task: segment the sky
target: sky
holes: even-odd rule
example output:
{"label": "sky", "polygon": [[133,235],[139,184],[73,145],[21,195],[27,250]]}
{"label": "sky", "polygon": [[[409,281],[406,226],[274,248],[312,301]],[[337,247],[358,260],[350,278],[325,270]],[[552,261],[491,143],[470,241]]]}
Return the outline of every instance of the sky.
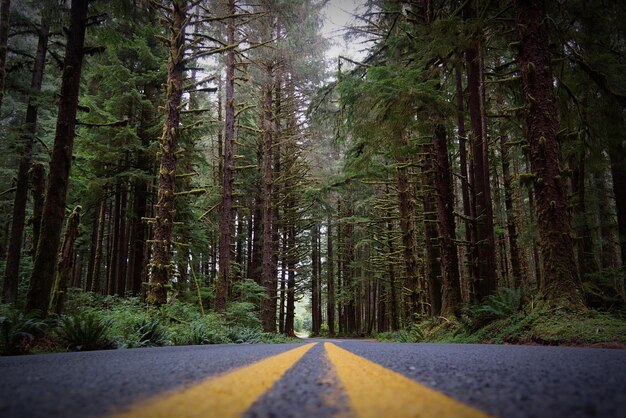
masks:
{"label": "sky", "polygon": [[345,42],[343,38],[344,32],[344,27],[354,22],[353,14],[355,13],[359,6],[363,4],[365,0],[330,0],[324,9],[325,21],[322,31],[323,35],[333,41],[333,45],[326,53],[328,59],[335,61],[338,55],[346,56],[355,59],[362,59],[365,54],[359,52],[359,45],[354,43],[349,44]]}

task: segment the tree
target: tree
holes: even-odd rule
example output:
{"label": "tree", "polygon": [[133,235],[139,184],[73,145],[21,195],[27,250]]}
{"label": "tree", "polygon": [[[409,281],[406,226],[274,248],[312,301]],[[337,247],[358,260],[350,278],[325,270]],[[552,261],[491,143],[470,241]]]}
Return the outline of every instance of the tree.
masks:
{"label": "tree", "polygon": [[177,161],[177,154],[180,137],[180,114],[182,105],[183,85],[183,78],[185,67],[185,28],[188,22],[188,5],[186,0],[172,0],[169,19],[170,27],[167,88],[163,129],[160,146],[160,167],[158,175],[158,191],[155,218],[155,224],[149,288],[146,300],[150,303],[158,306],[167,302],[167,289],[173,270],[171,255],[173,243],[173,231],[175,208]]}
{"label": "tree", "polygon": [[64,219],[69,177],[72,161],[81,73],[84,53],[84,41],[87,24],[88,0],[72,0],[70,15],[70,24],[67,37],[56,129],[41,223],[41,229],[25,306],[26,311],[37,310],[45,315],[48,308],[58,254],[60,238]]}
{"label": "tree", "polygon": [[574,249],[571,234],[567,195],[562,179],[562,162],[559,141],[557,136],[558,122],[555,110],[555,99],[551,66],[551,58],[547,33],[545,8],[542,0],[521,1],[517,0],[514,2],[516,22],[520,41],[518,57],[526,115],[527,136],[530,148],[530,162],[534,177],[533,182],[536,193],[538,229],[541,239],[541,248],[544,279],[540,286],[548,302],[555,306],[584,307],[584,298],[577,270],[572,268],[574,257]]}
{"label": "tree", "polygon": [[32,163],[32,150],[35,139],[39,106],[36,95],[41,91],[47,52],[49,31],[49,22],[45,14],[38,29],[39,33],[37,46],[30,85],[31,89],[25,119],[25,131],[22,138],[23,144],[22,155],[19,162],[17,176],[16,188],[14,200],[10,240],[8,249],[2,300],[6,303],[15,303],[17,296],[22,239],[24,232],[25,217],[28,192],[28,178]]}

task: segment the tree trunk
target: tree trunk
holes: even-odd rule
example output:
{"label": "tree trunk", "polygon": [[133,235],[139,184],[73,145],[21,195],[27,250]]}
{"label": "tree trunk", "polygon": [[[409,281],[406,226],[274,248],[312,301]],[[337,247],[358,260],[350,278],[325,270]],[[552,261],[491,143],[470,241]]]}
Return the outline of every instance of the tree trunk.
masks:
{"label": "tree trunk", "polygon": [[317,261],[318,257],[317,251],[318,249],[317,240],[318,230],[316,222],[311,230],[311,283],[311,302],[312,324],[312,335],[315,336],[319,335],[320,329],[319,317],[318,313],[319,301],[320,296],[318,291],[320,278],[319,276],[318,265]]}
{"label": "tree trunk", "polygon": [[31,171],[30,178],[33,196],[33,218],[32,222],[33,226],[33,239],[31,251],[32,258],[36,254],[41,228],[41,222],[43,214],[43,210],[45,195],[45,167],[43,163],[37,162],[31,165]]}
{"label": "tree trunk", "polygon": [[557,136],[558,126],[552,73],[550,67],[550,53],[547,32],[543,26],[546,20],[543,0],[514,0],[515,15],[520,37],[519,64],[524,98],[531,166],[535,179],[537,223],[541,244],[544,277],[542,289],[548,303],[554,306],[568,306],[574,308],[584,308],[584,299],[580,279],[575,268],[571,268],[574,252],[566,190],[562,181],[560,145]]}
{"label": "tree trunk", "polygon": [[[219,276],[217,281],[215,303],[215,311],[222,312],[226,307],[231,276],[231,238],[234,227],[233,222],[233,190],[235,116],[234,99],[235,71],[235,51],[231,48],[226,53],[225,122],[223,156],[223,165],[222,200],[219,233]],[[227,25],[227,45],[235,45],[235,25],[234,18],[229,18]],[[235,15],[235,0],[228,0],[229,14]]]}
{"label": "tree trunk", "polygon": [[49,306],[50,294],[53,283],[64,216],[75,132],[77,108],[84,48],[84,43],[88,6],[88,0],[72,0],[69,28],[67,38],[54,145],[50,165],[50,171],[42,218],[41,231],[25,306],[26,311],[37,310],[45,315]]}
{"label": "tree trunk", "polygon": [[264,332],[275,332],[276,328],[276,278],[272,267],[273,253],[273,227],[272,223],[273,213],[272,197],[273,182],[272,153],[273,139],[271,121],[272,123],[272,69],[269,67],[266,74],[267,79],[264,91],[263,102],[262,128],[263,132],[263,155],[262,178],[264,199],[262,216],[263,228],[262,276],[262,283],[265,290],[266,298],[261,301],[261,316]]}
{"label": "tree trunk", "polygon": [[334,336],[335,332],[335,295],[334,272],[333,234],[332,215],[329,214],[328,218],[327,233],[327,311],[327,319],[329,334],[329,336]]}
{"label": "tree trunk", "polygon": [[[496,274],[495,243],[489,175],[488,156],[488,144],[483,122],[481,86],[483,82],[482,78],[481,63],[479,51],[480,45],[475,44],[466,50],[466,58],[468,70],[468,106],[472,131],[471,143],[473,170],[472,184],[474,193],[476,242],[477,246],[478,282],[475,286],[475,300],[479,301],[493,293],[496,288]],[[466,6],[466,17],[473,17],[474,12],[470,6]]]}
{"label": "tree trunk", "polygon": [[[408,162],[406,157],[398,157],[396,160],[397,166],[396,170],[398,206],[400,215],[400,227],[402,238],[405,273],[410,294],[410,305],[408,308],[409,316],[419,312],[418,301],[419,301],[418,262],[416,244],[415,219],[415,205],[413,192],[413,188],[409,181],[408,170],[407,166]],[[407,133],[403,132],[403,143],[408,144]]]}
{"label": "tree trunk", "polygon": [[170,27],[170,42],[168,66],[167,95],[166,99],[164,124],[160,147],[161,159],[158,177],[158,192],[156,209],[153,251],[151,265],[151,274],[147,299],[148,303],[159,306],[167,302],[167,290],[172,272],[172,262],[171,258],[173,225],[175,209],[174,205],[176,186],[177,151],[180,134],[180,112],[183,89],[183,75],[185,67],[184,53],[185,49],[185,26],[187,22],[187,7],[186,0],[174,0],[172,3]]}
{"label": "tree trunk", "polygon": [[61,256],[56,270],[55,281],[50,304],[49,312],[59,315],[63,312],[65,298],[67,290],[68,282],[70,280],[73,267],[74,255],[74,243],[78,235],[78,231],[82,207],[77,206],[68,219],[63,243],[61,252]]}
{"label": "tree trunk", "polygon": [[296,276],[295,278],[297,261],[296,250],[296,231],[294,225],[290,225],[288,234],[287,269],[288,273],[287,288],[287,298],[285,322],[285,335],[295,337],[294,325],[295,313],[295,298]]}
{"label": "tree trunk", "polygon": [[1,0],[0,3],[0,110],[2,106],[4,95],[6,68],[7,47],[10,22],[9,23],[10,11],[10,0]]}
{"label": "tree trunk", "polygon": [[611,171],[613,182],[613,191],[615,200],[618,228],[618,234],[621,253],[622,263],[626,263],[626,151],[620,143],[620,147],[613,147],[609,149],[611,164]]}
{"label": "tree trunk", "polygon": [[103,244],[106,210],[106,200],[103,198],[99,206],[99,209],[97,217],[98,221],[95,255],[94,266],[92,273],[93,275],[91,279],[91,288],[87,290],[97,293],[101,291],[101,273],[102,269],[101,267],[103,251]]}
{"label": "tree trunk", "polygon": [[434,174],[436,191],[435,196],[441,258],[441,315],[445,317],[454,317],[459,308],[460,300],[460,285],[457,250],[455,242],[456,238],[456,231],[453,211],[454,207],[454,197],[452,191],[452,180],[450,175],[451,171],[448,158],[447,137],[444,125],[438,124],[434,127],[433,146],[435,152],[437,168]]}
{"label": "tree trunk", "polygon": [[[26,112],[25,123],[25,131],[22,138],[23,148],[18,168],[16,188],[13,207],[11,230],[7,256],[2,299],[4,303],[15,303],[16,299],[19,280],[19,271],[28,192],[29,171],[32,164],[32,150],[37,127],[38,107],[36,95],[41,91],[48,43],[49,25],[47,18],[43,18],[39,30],[38,44],[34,62],[30,87],[31,91]],[[2,54],[2,35],[5,3],[7,11],[9,2],[5,0],[1,3],[0,20],[0,55]],[[4,65],[0,56],[0,74],[4,71]],[[0,81],[0,93],[3,89],[2,82]],[[5,40],[5,49],[4,53],[6,56],[6,37]],[[0,95],[0,107],[2,99]]]}
{"label": "tree trunk", "polygon": [[508,142],[506,134],[501,126],[500,139],[501,154],[503,177],[503,184],[505,200],[506,218],[510,255],[511,267],[513,279],[513,286],[517,288],[521,285],[522,281],[521,259],[520,252],[517,242],[517,234],[516,219],[513,204],[513,181],[510,169],[510,146]]}

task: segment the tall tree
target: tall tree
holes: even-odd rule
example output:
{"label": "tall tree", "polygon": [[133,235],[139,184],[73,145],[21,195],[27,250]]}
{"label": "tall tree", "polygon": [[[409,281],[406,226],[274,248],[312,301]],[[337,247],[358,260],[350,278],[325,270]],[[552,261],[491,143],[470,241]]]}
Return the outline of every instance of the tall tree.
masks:
{"label": "tall tree", "polygon": [[171,13],[169,17],[170,27],[167,87],[163,133],[160,145],[160,153],[161,157],[157,183],[158,189],[155,218],[154,241],[148,294],[146,299],[150,304],[161,305],[167,301],[167,286],[173,273],[173,268],[171,257],[173,240],[174,208],[176,189],[177,154],[180,137],[180,117],[183,88],[183,78],[185,67],[185,28],[188,22],[187,18],[188,8],[187,0],[173,0],[171,4]]}
{"label": "tall tree", "polygon": [[558,126],[555,103],[554,84],[551,68],[551,63],[545,6],[543,0],[515,0],[514,5],[516,22],[520,39],[518,60],[525,106],[527,136],[530,148],[530,161],[536,194],[537,225],[540,236],[544,278],[540,286],[548,302],[555,306],[566,306],[578,308],[585,306],[581,283],[576,269],[571,267],[574,259],[574,248],[571,232],[567,193],[562,180],[562,160],[559,140],[557,136]]}
{"label": "tall tree", "polygon": [[22,137],[23,147],[18,167],[16,187],[14,200],[10,239],[8,248],[2,299],[6,303],[15,303],[17,296],[19,269],[24,231],[26,208],[28,193],[28,179],[32,161],[32,150],[37,128],[38,111],[39,107],[37,95],[41,90],[47,53],[49,30],[49,21],[45,14],[38,29],[39,34],[30,87],[31,89],[26,112],[24,132]]}
{"label": "tall tree", "polygon": [[[225,125],[224,129],[222,199],[220,217],[219,240],[219,276],[217,284],[215,303],[215,308],[218,312],[223,311],[226,307],[231,276],[231,237],[234,231],[233,206],[234,160],[235,130],[235,109],[234,98],[235,76],[235,50],[231,47],[226,53],[225,107]],[[235,0],[228,0],[228,12],[231,16],[227,22],[227,45],[235,46],[235,21],[236,5]]]}
{"label": "tall tree", "polygon": [[10,10],[11,0],[1,0],[0,3],[0,109],[1,111],[4,96],[6,72],[7,44],[8,42],[8,35],[10,23]]}
{"label": "tall tree", "polygon": [[48,308],[58,254],[59,245],[63,224],[74,141],[79,92],[84,51],[84,46],[88,9],[88,0],[72,0],[70,15],[70,22],[66,44],[55,137],[51,160],[46,194],[42,216],[41,229],[25,306],[26,311],[37,310],[45,314]]}

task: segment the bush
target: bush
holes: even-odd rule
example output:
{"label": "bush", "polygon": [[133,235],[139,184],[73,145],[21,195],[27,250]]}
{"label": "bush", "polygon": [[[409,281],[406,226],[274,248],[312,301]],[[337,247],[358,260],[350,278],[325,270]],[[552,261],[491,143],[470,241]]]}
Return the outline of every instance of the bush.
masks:
{"label": "bush", "polygon": [[470,325],[472,329],[478,329],[495,320],[507,318],[521,311],[522,307],[522,293],[520,289],[506,288],[499,288],[496,293],[486,298],[482,304],[468,307],[468,313]]}
{"label": "bush", "polygon": [[46,324],[37,318],[37,313],[31,313],[26,315],[8,306],[3,306],[0,309],[0,355],[11,355],[24,354],[28,352],[29,348],[28,344],[34,340],[36,334],[42,332]]}
{"label": "bush", "polygon": [[148,320],[150,319],[144,319],[136,324],[136,331],[138,338],[138,347],[147,347],[168,345],[170,343],[168,330],[162,325],[158,319]]}
{"label": "bush", "polygon": [[252,328],[237,326],[228,329],[228,337],[231,342],[238,344],[254,344],[263,342],[263,335],[259,328]]}
{"label": "bush", "polygon": [[56,331],[56,335],[58,339],[68,350],[77,351],[87,351],[114,348],[113,341],[109,338],[108,333],[111,327],[111,321],[101,320],[95,313],[87,313],[71,316],[65,316],[60,319]]}
{"label": "bush", "polygon": [[226,323],[231,326],[235,325],[250,328],[261,328],[261,322],[256,311],[256,307],[253,303],[247,302],[233,302],[228,305],[225,314]]}

